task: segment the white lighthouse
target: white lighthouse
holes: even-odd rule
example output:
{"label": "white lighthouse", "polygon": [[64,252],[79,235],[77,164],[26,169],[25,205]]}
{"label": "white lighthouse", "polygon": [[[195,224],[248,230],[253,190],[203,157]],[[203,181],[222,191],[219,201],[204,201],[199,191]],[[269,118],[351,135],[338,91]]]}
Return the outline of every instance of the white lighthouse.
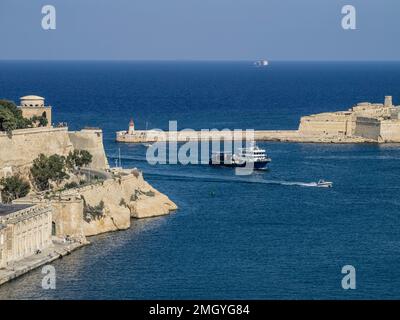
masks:
{"label": "white lighthouse", "polygon": [[134,134],[135,129],[134,126],[134,122],[132,118],[131,119],[129,123],[128,134]]}

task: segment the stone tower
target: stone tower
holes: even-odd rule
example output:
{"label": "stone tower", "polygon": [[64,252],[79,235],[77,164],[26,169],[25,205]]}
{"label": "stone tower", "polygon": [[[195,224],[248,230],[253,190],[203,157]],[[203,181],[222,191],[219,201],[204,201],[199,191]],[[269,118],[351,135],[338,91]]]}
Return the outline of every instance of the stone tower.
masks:
{"label": "stone tower", "polygon": [[134,126],[134,122],[132,118],[131,119],[129,123],[128,134],[134,134],[135,128]]}
{"label": "stone tower", "polygon": [[393,106],[392,101],[392,96],[385,96],[384,106],[387,107],[391,107]]}
{"label": "stone tower", "polygon": [[39,96],[30,95],[26,96],[20,98],[20,104],[19,108],[21,109],[23,117],[30,119],[34,116],[40,117],[42,116],[46,118],[48,122],[47,127],[51,127],[52,123],[52,106],[45,106],[44,98]]}

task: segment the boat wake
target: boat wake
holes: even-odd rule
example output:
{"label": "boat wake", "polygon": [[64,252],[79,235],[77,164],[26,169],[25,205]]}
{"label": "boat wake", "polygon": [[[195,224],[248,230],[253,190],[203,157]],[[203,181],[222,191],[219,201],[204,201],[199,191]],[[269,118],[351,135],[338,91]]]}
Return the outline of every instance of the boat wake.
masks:
{"label": "boat wake", "polygon": [[318,187],[318,184],[315,182],[304,182],[288,181],[276,180],[254,179],[248,179],[240,177],[228,177],[205,175],[200,175],[192,174],[188,175],[182,174],[164,173],[148,171],[144,171],[144,175],[148,177],[163,177],[167,178],[171,181],[171,178],[182,181],[183,180],[192,181],[193,179],[205,181],[210,182],[229,182],[240,183],[253,184],[251,183],[260,184],[268,184],[290,186],[313,187]]}
{"label": "boat wake", "polygon": [[129,161],[134,161],[147,162],[147,159],[145,157],[127,156],[123,156],[119,157],[118,155],[108,155],[107,157],[110,159],[114,160],[119,159]]}

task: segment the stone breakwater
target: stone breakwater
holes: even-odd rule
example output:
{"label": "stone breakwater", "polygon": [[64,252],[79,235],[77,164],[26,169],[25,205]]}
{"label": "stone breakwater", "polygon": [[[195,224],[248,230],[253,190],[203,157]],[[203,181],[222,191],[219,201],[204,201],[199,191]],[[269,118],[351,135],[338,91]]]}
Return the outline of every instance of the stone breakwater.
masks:
{"label": "stone breakwater", "polygon": [[400,106],[393,105],[391,96],[386,96],[383,103],[377,103],[361,102],[345,111],[328,112],[301,117],[298,130],[257,130],[253,131],[231,130],[204,130],[200,131],[188,130],[177,131],[175,122],[170,131],[152,130],[141,131],[135,130],[132,123],[127,131],[120,131],[116,133],[116,141],[130,143],[145,143],[161,141],[184,142],[190,141],[237,140],[273,141],[311,143],[400,143]]}
{"label": "stone breakwater", "polygon": [[[224,140],[228,141],[241,140],[245,140],[248,132],[244,131],[229,132],[219,131],[211,131],[207,132],[199,131],[176,131],[172,132],[168,131],[164,132],[153,130],[146,131],[135,131],[135,134],[127,134],[123,131],[117,133],[116,140],[117,142],[128,143],[142,143],[167,142],[209,141]],[[250,135],[248,137],[254,137],[254,141],[298,142],[296,143],[370,143],[377,142],[376,140],[368,138],[356,136],[335,135],[323,134],[310,134],[304,133],[298,130],[254,130],[254,136]]]}

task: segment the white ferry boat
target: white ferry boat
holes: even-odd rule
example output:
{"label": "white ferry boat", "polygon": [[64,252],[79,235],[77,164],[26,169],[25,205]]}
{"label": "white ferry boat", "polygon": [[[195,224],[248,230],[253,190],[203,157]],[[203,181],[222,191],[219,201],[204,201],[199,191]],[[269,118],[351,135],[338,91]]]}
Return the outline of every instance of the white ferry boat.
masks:
{"label": "white ferry boat", "polygon": [[244,167],[247,165],[253,165],[254,170],[263,170],[267,169],[267,165],[272,161],[266,154],[266,150],[260,148],[253,143],[250,147],[246,148],[239,148],[237,153],[223,152],[213,153],[209,161],[209,165],[215,166],[238,167]]}

